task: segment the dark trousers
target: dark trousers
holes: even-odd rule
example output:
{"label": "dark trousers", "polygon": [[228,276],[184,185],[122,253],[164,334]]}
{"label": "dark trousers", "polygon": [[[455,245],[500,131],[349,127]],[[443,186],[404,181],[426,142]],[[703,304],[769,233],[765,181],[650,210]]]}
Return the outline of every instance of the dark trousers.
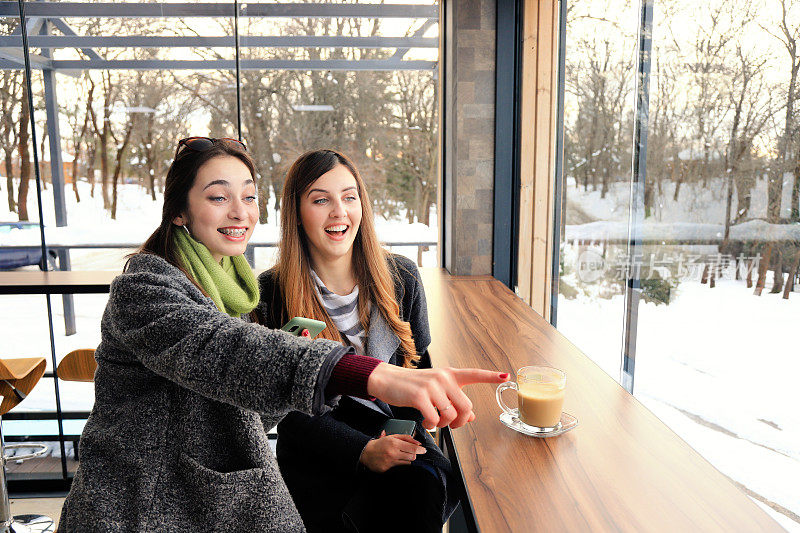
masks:
{"label": "dark trousers", "polygon": [[324,525],[306,523],[309,533],[325,532],[390,533],[395,532],[432,533],[440,533],[442,528],[442,515],[444,507],[444,495],[441,482],[430,472],[422,468],[414,466],[397,466],[381,474],[366,472],[360,477],[358,485],[341,514],[341,523]]}

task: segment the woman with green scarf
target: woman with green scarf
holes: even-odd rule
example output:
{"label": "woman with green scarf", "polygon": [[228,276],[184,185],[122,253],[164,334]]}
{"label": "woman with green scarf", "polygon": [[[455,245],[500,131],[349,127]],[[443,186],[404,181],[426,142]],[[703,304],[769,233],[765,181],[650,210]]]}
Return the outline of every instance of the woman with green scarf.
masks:
{"label": "woman with green scarf", "polygon": [[379,398],[390,404],[418,408],[426,418],[422,425],[459,427],[474,417],[470,402],[460,389],[464,384],[478,382],[497,383],[507,379],[507,374],[473,369],[409,370],[356,354],[340,344],[326,339],[310,340],[254,324],[250,318],[259,298],[257,281],[243,254],[258,219],[254,162],[242,143],[237,140],[194,137],[181,140],[166,179],[161,223],[112,284],[101,326],[101,343],[96,351],[95,404],[81,438],[80,464],[62,511],[59,532],[125,531],[304,531],[303,523],[290,498],[268,444],[266,432],[291,410],[316,414],[324,412],[341,394]]}

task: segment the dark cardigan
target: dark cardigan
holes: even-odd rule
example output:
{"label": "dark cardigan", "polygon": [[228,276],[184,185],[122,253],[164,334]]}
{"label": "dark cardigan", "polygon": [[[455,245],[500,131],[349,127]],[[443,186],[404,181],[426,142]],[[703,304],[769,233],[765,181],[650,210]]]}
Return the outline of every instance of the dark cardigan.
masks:
{"label": "dark cardigan", "polygon": [[[389,417],[362,405],[344,396],[335,409],[321,416],[312,417],[295,411],[286,416],[278,425],[277,457],[280,469],[300,513],[309,528],[314,524],[325,524],[332,520],[338,520],[366,470],[358,461],[367,442],[379,435],[383,425]],[[427,351],[430,339],[424,290],[416,265],[405,257],[391,254],[387,261],[393,278],[402,320],[409,322],[417,350],[421,355],[421,367],[430,367]],[[277,329],[289,320],[274,269],[259,276],[261,302],[256,310],[260,321],[268,327]],[[449,477],[451,466],[431,437],[421,426],[422,416],[416,409],[392,406],[377,401],[381,408],[391,413],[393,418],[418,421],[418,430],[415,436],[427,449],[427,453],[419,456],[415,462],[432,466]],[[442,516],[443,522],[449,517],[457,503],[452,491],[447,491]],[[402,364],[402,352],[399,346],[389,360],[390,364]]]}

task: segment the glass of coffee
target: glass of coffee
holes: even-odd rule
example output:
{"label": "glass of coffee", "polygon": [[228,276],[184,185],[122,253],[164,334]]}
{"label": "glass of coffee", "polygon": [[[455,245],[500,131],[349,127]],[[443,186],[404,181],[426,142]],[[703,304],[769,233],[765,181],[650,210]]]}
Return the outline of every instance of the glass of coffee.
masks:
{"label": "glass of coffee", "polygon": [[[566,374],[562,371],[554,368],[537,366],[529,366],[518,369],[516,382],[506,382],[499,385],[496,392],[496,399],[502,410],[517,419],[532,431],[541,432],[551,431],[559,429],[564,397],[566,381]],[[510,408],[503,402],[502,393],[507,387],[517,390],[518,408],[514,409]]]}

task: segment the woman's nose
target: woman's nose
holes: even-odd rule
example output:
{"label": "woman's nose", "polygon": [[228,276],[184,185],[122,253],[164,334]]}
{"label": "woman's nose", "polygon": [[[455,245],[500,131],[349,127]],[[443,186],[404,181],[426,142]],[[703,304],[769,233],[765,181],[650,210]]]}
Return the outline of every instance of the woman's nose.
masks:
{"label": "woman's nose", "polygon": [[229,217],[233,219],[240,220],[246,218],[247,212],[245,204],[239,199],[233,199],[235,200],[231,203],[231,207],[229,211]]}
{"label": "woman's nose", "polygon": [[335,218],[340,218],[345,217],[347,213],[342,202],[334,202],[332,206],[331,216]]}

